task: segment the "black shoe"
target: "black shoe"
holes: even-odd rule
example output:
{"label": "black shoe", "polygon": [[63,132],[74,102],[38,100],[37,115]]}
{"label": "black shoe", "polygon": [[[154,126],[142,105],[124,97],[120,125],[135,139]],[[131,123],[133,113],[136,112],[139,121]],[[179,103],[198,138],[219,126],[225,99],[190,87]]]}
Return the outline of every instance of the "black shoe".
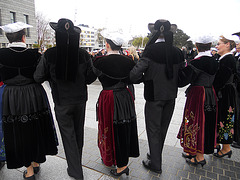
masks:
{"label": "black shoe", "polygon": [[38,174],[38,173],[40,170],[40,163],[38,167],[33,167],[34,173],[34,174]]}
{"label": "black shoe", "polygon": [[218,153],[216,153],[212,154],[216,157],[221,158],[228,155],[228,158],[231,158],[232,152],[232,150],[231,150],[228,152],[224,154],[223,154],[221,150],[219,152],[223,155],[221,155]]}
{"label": "black shoe", "polygon": [[186,158],[191,159],[195,157],[197,156],[195,155],[190,155],[192,154],[187,155],[186,153],[182,152],[182,157]]}
{"label": "black shoe", "polygon": [[127,166],[124,170],[119,173],[117,173],[117,169],[114,169],[110,170],[110,173],[114,175],[115,176],[120,176],[125,173],[127,174],[125,175],[129,175],[129,169]]}
{"label": "black shoe", "polygon": [[240,145],[235,142],[234,141],[231,145],[232,147],[240,149]]}
{"label": "black shoe", "polygon": [[161,168],[160,170],[154,169],[151,167],[151,161],[149,160],[143,160],[142,162],[145,168],[146,168],[154,172],[161,174],[162,172]]}
{"label": "black shoe", "polygon": [[5,162],[0,162],[0,171],[5,164]]}
{"label": "black shoe", "polygon": [[202,167],[206,164],[206,160],[205,159],[201,161],[197,161],[195,156],[194,158],[194,162],[191,161],[191,159],[186,159],[186,162],[189,164],[196,165],[200,164]]}
{"label": "black shoe", "polygon": [[33,174],[32,176],[28,177],[26,177],[27,171],[26,169],[23,173],[23,178],[29,180],[35,180],[35,175]]}
{"label": "black shoe", "polygon": [[149,153],[147,153],[147,159],[150,160],[151,160],[151,157]]}
{"label": "black shoe", "polygon": [[217,149],[217,153],[220,151],[221,147],[220,145],[217,145],[215,149]]}

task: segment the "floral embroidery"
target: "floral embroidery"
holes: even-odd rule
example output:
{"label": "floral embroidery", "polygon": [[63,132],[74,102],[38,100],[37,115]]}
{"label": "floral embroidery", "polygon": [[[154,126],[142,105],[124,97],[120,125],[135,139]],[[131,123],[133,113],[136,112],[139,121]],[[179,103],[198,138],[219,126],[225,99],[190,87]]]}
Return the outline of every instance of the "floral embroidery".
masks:
{"label": "floral embroidery", "polygon": [[[6,154],[5,153],[4,139],[5,138],[2,138],[1,142],[0,145],[1,143],[0,150],[0,157],[1,157],[5,159]],[[0,159],[1,159],[2,158],[0,158]]]}
{"label": "floral embroidery", "polygon": [[224,139],[224,140],[228,140],[229,138],[233,138],[234,132],[233,125],[234,127],[234,108],[233,108],[230,106],[228,110],[226,111],[228,111],[227,118],[225,121],[226,122],[221,122],[217,125],[219,126],[218,137],[220,141]]}
{"label": "floral embroidery", "polygon": [[234,122],[235,119],[235,115],[233,115],[231,121],[232,122]]}
{"label": "floral embroidery", "polygon": [[[186,109],[185,114],[185,118],[184,116],[185,121],[184,136],[184,140],[182,137],[181,142],[183,145],[184,143],[184,147],[187,147],[191,149],[195,149],[195,148],[197,144],[196,136],[200,128],[198,124],[199,123],[192,123],[194,120],[195,122],[195,116],[193,112],[191,110],[190,114],[188,109]],[[189,123],[191,122],[191,126]]]}
{"label": "floral embroidery", "polygon": [[228,133],[224,133],[224,137],[226,141],[228,138]]}
{"label": "floral embroidery", "polygon": [[220,127],[223,128],[224,126],[222,122],[220,122]]}
{"label": "floral embroidery", "polygon": [[187,117],[185,117],[185,125],[188,125],[189,119],[188,121]]}

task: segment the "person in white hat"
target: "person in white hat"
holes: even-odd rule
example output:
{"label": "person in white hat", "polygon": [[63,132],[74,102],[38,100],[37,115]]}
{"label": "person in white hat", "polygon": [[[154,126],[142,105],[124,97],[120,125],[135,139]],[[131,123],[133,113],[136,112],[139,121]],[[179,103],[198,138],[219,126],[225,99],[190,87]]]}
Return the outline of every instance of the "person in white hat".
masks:
{"label": "person in white hat", "polygon": [[7,168],[12,169],[19,168],[24,166],[27,167],[23,174],[24,179],[35,180],[35,174],[39,172],[40,167],[40,163],[44,163],[46,160],[46,155],[57,155],[57,142],[56,135],[54,131],[53,120],[46,93],[41,85],[41,84],[35,82],[33,78],[33,74],[36,68],[40,55],[37,49],[27,49],[25,42],[25,28],[31,27],[30,25],[20,22],[16,23],[10,24],[1,27],[5,32],[9,43],[8,48],[4,48],[0,49],[0,78],[6,86],[3,91],[2,100],[3,103],[2,118],[4,133],[4,138],[6,154]]}
{"label": "person in white hat", "polygon": [[232,154],[231,146],[229,145],[233,143],[234,133],[234,121],[238,120],[236,115],[237,106],[236,102],[237,96],[236,88],[234,82],[234,75],[236,72],[236,61],[231,51],[236,45],[234,39],[230,36],[220,36],[220,37],[216,46],[218,50],[218,54],[220,55],[219,62],[219,68],[214,81],[214,86],[218,99],[218,122],[217,120],[218,130],[217,143],[223,145],[220,151],[213,155],[220,158],[226,156],[230,158]]}
{"label": "person in white hat", "polygon": [[93,63],[97,75],[102,85],[103,89],[100,94],[98,99],[97,108],[98,132],[98,145],[103,163],[107,166],[117,165],[117,168],[109,172],[115,176],[120,176],[123,174],[129,175],[129,170],[128,165],[129,157],[139,157],[139,147],[137,129],[137,124],[135,108],[133,95],[127,87],[129,80],[129,73],[135,64],[132,59],[124,55],[120,55],[119,51],[124,41],[121,34],[117,32],[106,32],[105,30],[102,34],[106,41],[106,48],[107,54],[106,56],[98,57]]}
{"label": "person in white hat", "polygon": [[212,55],[211,52],[211,47],[213,39],[212,36],[204,35],[199,37],[195,40],[195,44],[198,51],[198,55],[193,60],[189,61],[189,64],[183,69],[179,73],[179,87],[183,87],[190,84],[186,92],[187,97],[184,110],[183,120],[179,130],[178,136],[177,136],[180,140],[180,144],[183,148],[184,153],[183,151],[182,155],[186,160],[188,164],[205,166],[206,161],[203,154],[210,154],[214,153],[214,148],[216,145],[217,117],[217,100],[215,92],[213,87],[213,83],[218,67],[218,63]]}
{"label": "person in white hat", "polygon": [[147,159],[142,161],[144,167],[158,173],[162,173],[162,152],[167,132],[173,113],[175,105],[175,99],[177,95],[178,88],[177,84],[178,80],[178,72],[181,67],[185,65],[184,58],[181,50],[173,46],[173,32],[176,31],[177,26],[169,22],[168,20],[161,19],[153,23],[149,23],[148,27],[153,34],[146,46],[142,57],[130,73],[130,80],[137,82],[143,79],[144,87],[144,97],[146,101],[145,106],[145,120],[150,154],[147,154]]}
{"label": "person in white hat", "polygon": [[45,51],[37,67],[34,78],[37,82],[41,83],[45,81],[49,81],[51,87],[53,99],[56,108],[54,108],[62,139],[67,162],[67,172],[69,176],[79,180],[84,179],[82,165],[82,154],[84,138],[84,129],[86,102],[88,97],[87,90],[87,85],[95,81],[96,77],[92,71],[92,68],[90,56],[87,51],[79,47],[79,42],[81,29],[73,24],[73,23],[70,19],[62,18],[55,22],[50,22],[50,26],[55,30],[56,38],[56,46]]}

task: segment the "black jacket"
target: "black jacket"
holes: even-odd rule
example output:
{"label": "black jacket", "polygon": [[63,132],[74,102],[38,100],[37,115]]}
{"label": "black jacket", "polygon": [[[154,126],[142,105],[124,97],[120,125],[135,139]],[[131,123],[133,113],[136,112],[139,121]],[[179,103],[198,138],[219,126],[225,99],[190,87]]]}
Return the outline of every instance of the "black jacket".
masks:
{"label": "black jacket", "polygon": [[170,100],[176,98],[177,94],[178,84],[178,72],[180,68],[184,65],[184,58],[181,50],[175,47],[172,47],[172,60],[171,64],[173,64],[173,79],[168,79],[166,71],[166,46],[164,42],[160,42],[147,46],[144,51],[143,56],[132,70],[130,73],[130,80],[134,82],[134,83],[138,82],[142,79],[144,83],[144,94],[145,100],[150,101],[166,100]]}
{"label": "black jacket", "polygon": [[92,71],[92,68],[90,56],[86,51],[80,48],[79,51],[79,59],[77,77],[75,82],[73,82],[61,80],[56,79],[56,77],[55,68],[57,59],[56,58],[56,47],[48,49],[44,54],[43,54],[35,72],[34,77],[35,81],[41,83],[45,81],[49,81],[52,91],[53,99],[55,104],[60,105],[67,105],[74,104],[83,103],[87,101],[87,84],[89,84],[95,81],[96,77]]}

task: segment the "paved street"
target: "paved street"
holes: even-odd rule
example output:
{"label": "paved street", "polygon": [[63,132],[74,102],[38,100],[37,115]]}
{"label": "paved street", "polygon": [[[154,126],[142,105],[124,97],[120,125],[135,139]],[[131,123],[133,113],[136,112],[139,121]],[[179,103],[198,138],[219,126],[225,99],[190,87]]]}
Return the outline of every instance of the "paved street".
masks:
{"label": "paved street", "polygon": [[[136,179],[151,180],[160,179],[167,180],[182,179],[203,180],[207,179],[228,180],[240,179],[240,150],[232,148],[233,154],[231,159],[226,158],[218,159],[211,155],[205,155],[207,163],[202,169],[201,165],[197,167],[189,166],[181,156],[182,150],[176,137],[181,123],[185,100],[185,88],[179,89],[178,96],[176,100],[176,107],[174,113],[167,135],[163,152],[163,172],[161,175],[147,170],[143,167],[141,162],[145,158],[148,151],[148,146],[144,120],[144,109],[143,84],[135,85],[136,102],[135,100],[138,124],[138,131],[140,147],[140,157],[136,158],[131,158],[129,162],[130,174],[129,176],[123,175],[118,179],[125,179],[138,180]],[[96,107],[96,103],[101,87],[100,83],[97,81],[88,86],[89,94],[89,99],[87,103],[84,144],[83,157],[83,164],[84,178],[87,180],[109,180],[116,179],[116,177],[111,176],[109,172],[111,168],[107,167],[102,164],[97,144],[97,136]],[[59,152],[57,156],[48,156],[46,162],[41,165],[41,171],[36,177],[37,180],[74,180],[68,176],[66,171],[67,165],[60,135],[58,130],[57,123],[55,123],[60,144],[58,148]],[[22,168],[15,170],[10,170],[5,167],[0,172],[0,180],[17,180],[23,179],[22,173],[26,168]],[[51,107],[53,107],[53,104],[48,86],[45,83],[44,86],[49,96]]]}

